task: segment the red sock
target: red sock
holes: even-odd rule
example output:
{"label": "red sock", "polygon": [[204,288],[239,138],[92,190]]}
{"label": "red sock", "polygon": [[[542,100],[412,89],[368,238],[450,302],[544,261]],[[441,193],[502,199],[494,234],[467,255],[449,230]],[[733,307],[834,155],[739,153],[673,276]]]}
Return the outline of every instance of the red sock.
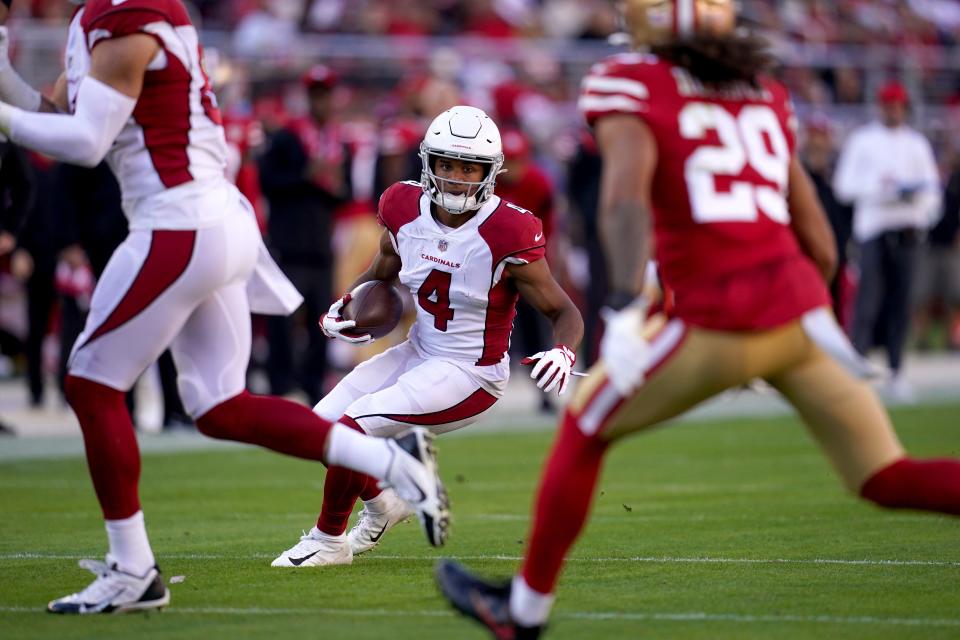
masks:
{"label": "red sock", "polygon": [[367,480],[359,495],[360,499],[364,501],[368,501],[380,495],[384,490],[380,488],[378,479],[366,475]]}
{"label": "red sock", "polygon": [[553,592],[566,555],[585,524],[593,498],[607,444],[598,438],[585,436],[577,425],[577,417],[568,410],[564,415],[559,435],[547,462],[536,501],[535,519],[521,573],[527,585],[544,595]]}
{"label": "red sock", "polygon": [[861,489],[861,496],[884,507],[914,509],[939,512],[960,516],[960,460],[947,458],[939,459],[917,460],[909,458],[903,458],[879,470],[865,482]]}
{"label": "red sock", "polygon": [[306,407],[293,402],[270,396],[257,396],[244,392],[216,406],[196,420],[198,430],[211,437],[258,445],[278,452],[305,459],[324,461],[325,444],[332,425]]}
{"label": "red sock", "polygon": [[[377,480],[369,476],[339,466],[329,466],[324,485],[324,497],[321,512],[317,521],[317,528],[324,533],[337,536],[343,534],[357,499],[369,484],[376,486]],[[343,416],[339,422],[361,433],[365,433],[361,426],[353,419],[348,416]]]}
{"label": "red sock", "polygon": [[125,403],[123,392],[84,378],[68,375],[64,382],[64,392],[79,421],[83,435],[88,466],[96,493],[105,519],[114,520],[129,518],[139,511],[138,484],[140,473],[140,457],[133,425]]}

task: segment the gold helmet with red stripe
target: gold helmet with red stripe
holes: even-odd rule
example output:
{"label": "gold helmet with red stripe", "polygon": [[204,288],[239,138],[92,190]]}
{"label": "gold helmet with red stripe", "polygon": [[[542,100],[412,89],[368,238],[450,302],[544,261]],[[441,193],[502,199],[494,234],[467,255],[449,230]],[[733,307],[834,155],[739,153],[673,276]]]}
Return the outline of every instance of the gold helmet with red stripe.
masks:
{"label": "gold helmet with red stripe", "polygon": [[634,48],[646,46],[660,45],[689,38],[696,34],[722,35],[733,31],[736,22],[737,4],[735,0],[619,0],[619,5],[631,43]]}

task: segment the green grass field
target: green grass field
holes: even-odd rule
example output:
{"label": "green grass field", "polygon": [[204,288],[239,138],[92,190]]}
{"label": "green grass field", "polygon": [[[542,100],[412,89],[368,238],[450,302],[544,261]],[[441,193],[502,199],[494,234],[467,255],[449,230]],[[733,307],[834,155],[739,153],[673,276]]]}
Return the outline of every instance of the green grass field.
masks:
{"label": "green grass field", "polygon": [[[592,520],[566,569],[549,637],[566,638],[960,638],[960,520],[922,514],[885,512],[848,497],[794,418],[682,424],[625,442],[609,458]],[[41,611],[48,600],[84,586],[92,576],[75,565],[78,558],[103,556],[105,537],[83,459],[0,463],[0,638],[388,638],[483,638],[477,628],[448,612],[434,588],[430,571],[439,553],[427,547],[416,523],[402,524],[385,537],[381,548],[346,567],[298,570],[272,569],[268,562],[311,525],[320,501],[322,468],[254,449],[145,455],[141,492],[153,545],[166,577],[185,576],[184,582],[171,585],[172,604],[164,613],[76,619],[52,616]],[[440,457],[456,516],[451,540],[441,555],[456,556],[486,574],[509,576],[522,552],[532,494],[551,437],[546,433],[462,434],[439,439]],[[897,411],[894,419],[907,446],[918,455],[960,454],[960,406],[943,406]]]}

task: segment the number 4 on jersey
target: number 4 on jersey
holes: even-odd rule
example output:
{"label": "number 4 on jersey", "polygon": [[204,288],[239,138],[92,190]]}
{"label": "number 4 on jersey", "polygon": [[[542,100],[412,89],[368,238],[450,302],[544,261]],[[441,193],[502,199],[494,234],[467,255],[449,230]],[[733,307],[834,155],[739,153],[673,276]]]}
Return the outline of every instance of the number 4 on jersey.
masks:
{"label": "number 4 on jersey", "polygon": [[443,332],[447,331],[448,322],[453,319],[455,312],[450,307],[450,290],[452,279],[452,273],[434,269],[423,282],[417,293],[419,305],[426,311],[434,316],[434,325],[436,329]]}

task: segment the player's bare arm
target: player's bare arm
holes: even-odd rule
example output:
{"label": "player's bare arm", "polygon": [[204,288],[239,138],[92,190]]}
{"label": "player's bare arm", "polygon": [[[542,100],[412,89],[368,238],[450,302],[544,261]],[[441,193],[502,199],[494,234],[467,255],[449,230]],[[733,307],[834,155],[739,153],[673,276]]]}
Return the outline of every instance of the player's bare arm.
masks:
{"label": "player's bare arm", "polygon": [[65,73],[61,73],[54,85],[52,92],[50,96],[42,96],[39,111],[43,113],[65,113],[69,111],[68,98],[67,82]]}
{"label": "player's bare arm", "polygon": [[83,166],[94,167],[102,161],[132,114],[143,86],[144,74],[150,62],[158,53],[159,45],[151,36],[136,34],[100,42],[92,51],[90,75],[80,83],[73,114],[34,113],[5,103],[0,103],[0,131],[16,143],[63,161]]}
{"label": "player's bare arm", "polygon": [[791,216],[791,226],[804,253],[812,259],[827,282],[831,281],[835,273],[838,260],[834,236],[811,179],[795,156],[791,161],[789,169],[789,184],[788,205]]}
{"label": "player's bare arm", "polygon": [[145,73],[149,64],[160,50],[159,43],[151,36],[143,34],[137,34],[119,38],[106,40],[98,44],[92,51],[90,76],[131,98],[138,98],[142,90]]}
{"label": "player's bare arm", "polygon": [[507,266],[507,275],[512,278],[520,294],[536,309],[551,320],[556,342],[552,349],[534,354],[520,361],[524,365],[532,365],[531,376],[539,388],[548,393],[556,389],[559,395],[565,393],[576,361],[575,353],[583,334],[583,323],[579,311],[553,277],[545,260],[539,260],[521,265],[511,264]]}
{"label": "player's bare arm", "polygon": [[522,297],[536,309],[551,321],[556,343],[565,345],[574,351],[578,348],[583,336],[583,323],[581,315],[576,306],[552,276],[546,260],[538,260],[531,263],[520,265],[510,264],[507,268],[509,276],[513,279]]}
{"label": "player's bare arm", "polygon": [[655,140],[649,128],[638,118],[627,115],[615,115],[601,119],[596,126],[595,133],[605,168],[601,186],[600,217],[601,235],[605,247],[612,297],[621,299],[621,306],[640,293],[646,266],[651,251],[650,240],[650,196],[653,176],[658,154]]}

